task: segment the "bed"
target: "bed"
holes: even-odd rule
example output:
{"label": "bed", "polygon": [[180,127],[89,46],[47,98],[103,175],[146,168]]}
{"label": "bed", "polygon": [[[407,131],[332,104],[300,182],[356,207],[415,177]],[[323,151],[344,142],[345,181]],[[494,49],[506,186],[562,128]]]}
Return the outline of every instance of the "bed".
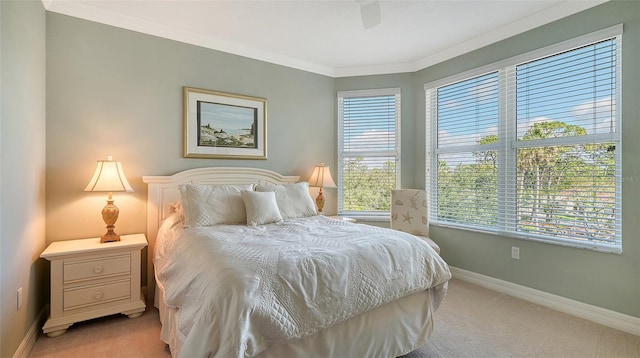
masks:
{"label": "bed", "polygon": [[[298,183],[298,176],[285,176],[265,169],[212,167],[186,170],[170,176],[144,176],[143,181],[148,184],[148,229],[147,292],[154,293],[162,324],[161,339],[168,344],[173,357],[395,357],[411,352],[424,344],[433,332],[433,315],[445,296],[450,273],[447,265],[428,244],[412,235],[384,228],[335,220],[316,214],[306,183]],[[242,211],[206,212],[215,208],[236,208],[243,203]]]}

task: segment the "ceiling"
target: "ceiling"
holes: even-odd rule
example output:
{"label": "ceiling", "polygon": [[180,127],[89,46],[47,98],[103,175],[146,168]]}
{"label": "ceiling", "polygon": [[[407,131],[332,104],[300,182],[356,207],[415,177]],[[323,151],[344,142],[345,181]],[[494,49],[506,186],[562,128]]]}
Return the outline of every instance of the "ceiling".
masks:
{"label": "ceiling", "polygon": [[409,72],[416,71],[602,3],[608,0],[506,0],[497,1],[477,0],[415,0],[411,1],[379,0],[381,22],[365,30],[360,12],[361,3],[376,0],[290,0],[286,1],[262,0],[42,0],[46,9],[50,11],[260,60],[333,77]]}

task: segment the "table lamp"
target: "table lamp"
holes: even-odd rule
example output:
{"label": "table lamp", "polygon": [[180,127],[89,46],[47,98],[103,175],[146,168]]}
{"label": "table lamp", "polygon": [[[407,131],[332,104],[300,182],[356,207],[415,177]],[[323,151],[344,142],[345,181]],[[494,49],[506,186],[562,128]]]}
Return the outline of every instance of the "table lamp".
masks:
{"label": "table lamp", "polygon": [[319,213],[322,213],[322,208],[323,210],[325,200],[323,194],[323,187],[332,188],[337,188],[337,187],[332,177],[330,172],[330,168],[323,163],[315,167],[313,172],[311,176],[308,181],[310,187],[320,187],[319,193],[315,200],[317,208]]}
{"label": "table lamp", "polygon": [[132,192],[134,191],[128,182],[124,174],[121,163],[113,160],[111,156],[107,156],[107,160],[99,160],[94,174],[90,182],[84,190],[94,192],[108,192],[107,205],[103,208],[102,213],[103,220],[108,225],[106,226],[107,232],[101,238],[100,242],[103,243],[107,242],[120,241],[120,235],[114,232],[116,222],[119,214],[119,209],[113,203],[112,192]]}

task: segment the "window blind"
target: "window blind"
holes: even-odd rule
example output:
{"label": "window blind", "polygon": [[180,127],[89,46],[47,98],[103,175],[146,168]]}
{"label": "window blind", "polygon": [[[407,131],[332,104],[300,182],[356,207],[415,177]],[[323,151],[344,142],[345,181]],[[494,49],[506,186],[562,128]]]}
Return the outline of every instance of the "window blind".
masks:
{"label": "window blind", "polygon": [[505,62],[490,72],[434,87],[425,86],[427,103],[427,186],[430,190],[430,215],[432,222],[475,230],[495,231],[512,236],[608,251],[621,252],[621,189],[620,116],[616,107],[620,93],[620,33],[586,43],[569,43],[564,49],[540,56],[518,57],[518,63]]}
{"label": "window blind", "polygon": [[618,40],[614,37],[515,66],[515,85],[511,87],[515,100],[516,113],[515,124],[516,140],[515,166],[508,168],[515,173],[515,200],[517,204],[511,225],[519,232],[562,240],[581,240],[594,243],[617,244],[620,239],[620,209],[619,184],[616,177],[620,175],[619,137],[616,110],[618,62]]}
{"label": "window blind", "polygon": [[386,213],[390,210],[390,194],[398,182],[399,171],[400,89],[384,89],[368,91],[347,91],[338,93],[339,142],[338,199],[338,210],[340,214],[363,215],[378,215]]}
{"label": "window blind", "polygon": [[438,88],[435,98],[437,111],[437,183],[438,181],[436,211],[438,220],[468,225],[497,228],[497,189],[498,179],[497,175],[496,148],[498,133],[499,106],[498,97],[499,79],[497,71]]}

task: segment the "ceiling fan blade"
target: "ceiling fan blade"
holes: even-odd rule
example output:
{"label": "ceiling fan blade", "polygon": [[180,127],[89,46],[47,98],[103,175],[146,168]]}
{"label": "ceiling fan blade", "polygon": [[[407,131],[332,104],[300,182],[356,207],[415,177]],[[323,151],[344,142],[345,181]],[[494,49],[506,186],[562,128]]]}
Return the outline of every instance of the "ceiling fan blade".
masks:
{"label": "ceiling fan blade", "polygon": [[362,21],[364,28],[368,29],[375,26],[379,24],[381,20],[380,5],[379,0],[375,0],[371,1],[358,1],[360,4],[360,9]]}

